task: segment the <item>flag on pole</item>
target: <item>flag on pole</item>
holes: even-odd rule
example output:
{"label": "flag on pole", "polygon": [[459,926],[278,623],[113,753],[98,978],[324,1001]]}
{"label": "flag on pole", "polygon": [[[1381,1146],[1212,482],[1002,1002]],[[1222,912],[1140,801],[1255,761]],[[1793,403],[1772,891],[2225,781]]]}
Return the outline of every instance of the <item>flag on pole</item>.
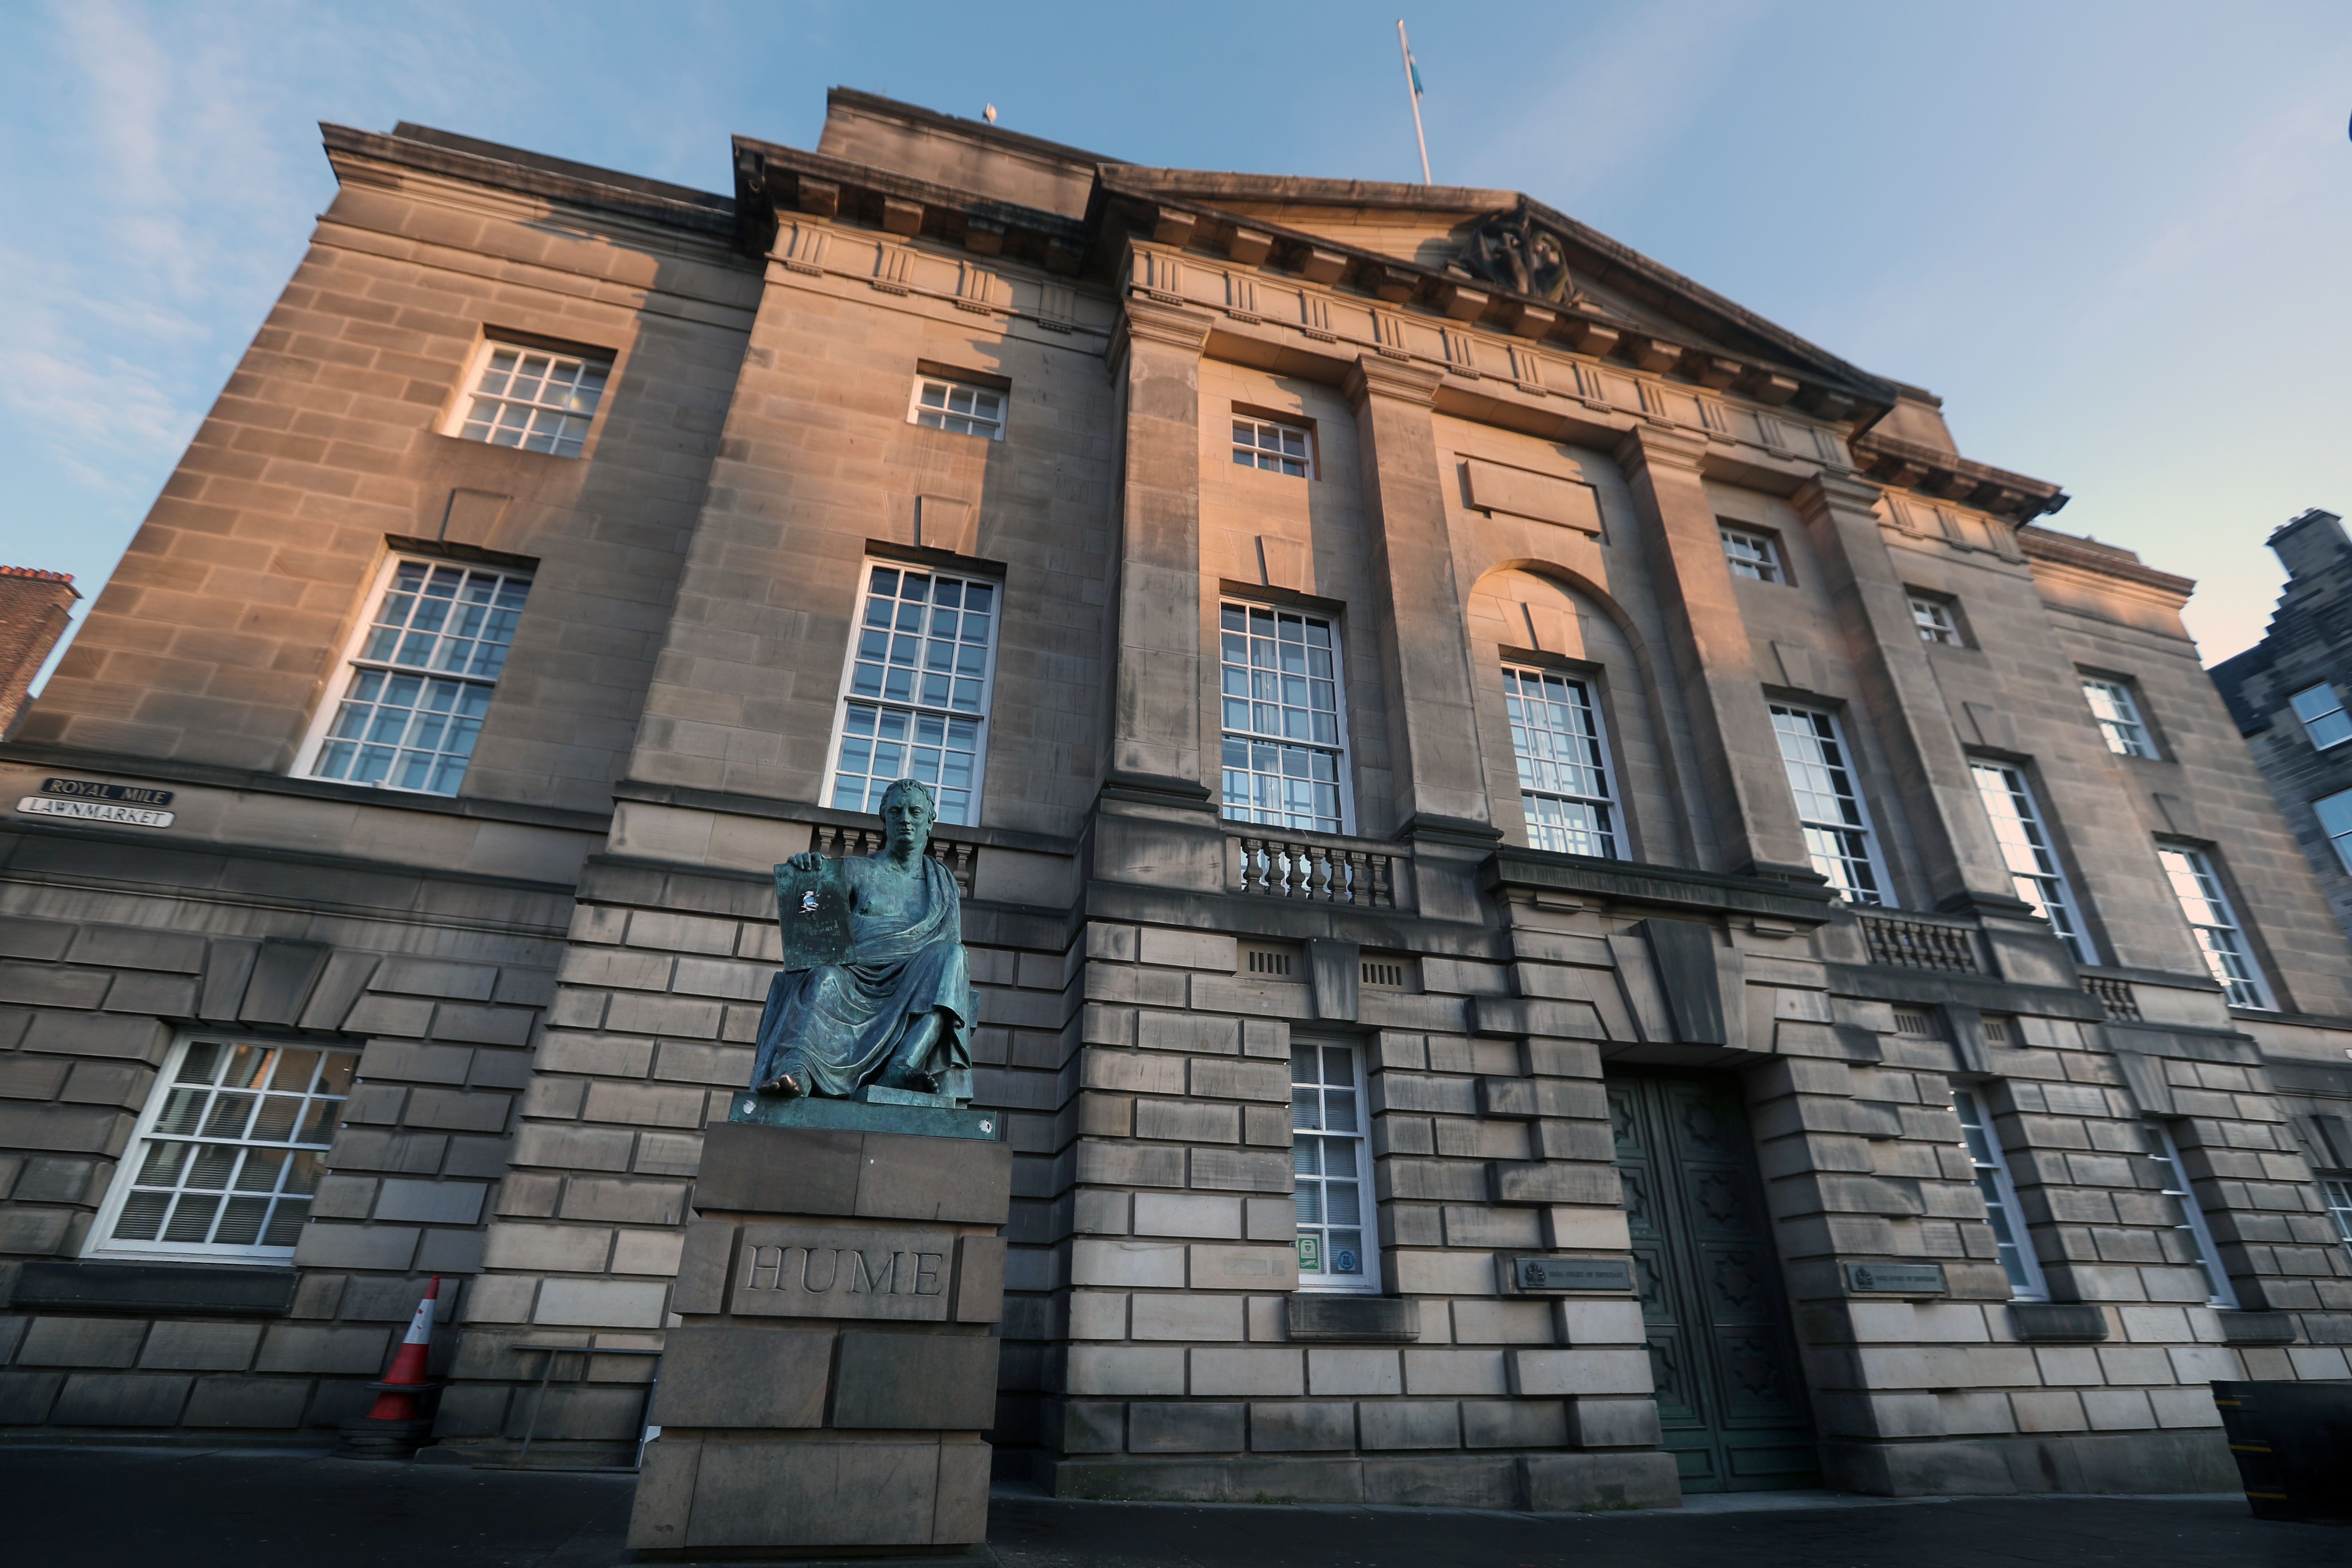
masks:
{"label": "flag on pole", "polygon": [[1424,185],[1431,183],[1425,137],[1423,128],[1419,105],[1424,90],[1409,43],[1403,20],[1399,19],[1397,23],[1401,55],[1408,77],[1409,104],[1412,110]]}
{"label": "flag on pole", "polygon": [[1413,93],[1416,98],[1425,96],[1425,89],[1418,72],[1417,60],[1408,54],[1407,64]]}

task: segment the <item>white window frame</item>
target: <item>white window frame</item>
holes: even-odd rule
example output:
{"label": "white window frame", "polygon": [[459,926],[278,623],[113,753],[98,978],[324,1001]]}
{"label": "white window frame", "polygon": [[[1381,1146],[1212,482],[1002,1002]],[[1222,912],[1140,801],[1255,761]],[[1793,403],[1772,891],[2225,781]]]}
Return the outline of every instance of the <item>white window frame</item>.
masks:
{"label": "white window frame", "polygon": [[[1356,1151],[1361,1273],[1349,1275],[1328,1268],[1311,1272],[1304,1267],[1309,1231],[1319,1232],[1320,1251],[1326,1263],[1337,1263],[1339,1249],[1331,1244],[1328,1233],[1336,1228],[1327,1221],[1303,1226],[1299,1233],[1300,1290],[1341,1293],[1377,1293],[1381,1289],[1381,1249],[1371,1151],[1366,1054],[1360,1043],[1341,1039],[1298,1036],[1293,1041],[1294,1167],[1298,1158],[1298,1138],[1352,1138]],[[1316,1051],[1319,1076],[1328,1069],[1328,1051],[1342,1051],[1349,1057],[1358,1129],[1351,1134],[1299,1127],[1301,1089],[1317,1093],[1318,1121],[1328,1121],[1324,1091],[1343,1086],[1298,1082],[1297,1053],[1306,1050]],[[1328,1207],[1320,1206],[1320,1181],[1311,1175],[1297,1184],[1293,1205],[1312,1185],[1318,1193],[1318,1211],[1328,1215]]]}
{"label": "white window frame", "polygon": [[2238,1305],[2231,1281],[2221,1263],[2210,1226],[2180,1160],[2178,1145],[2168,1126],[2157,1118],[2145,1118],[2140,1125],[2148,1145],[2145,1153],[2159,1166],[2162,1194],[2175,1200],[2183,1219],[2172,1227],[2185,1234],[2195,1255],[2194,1264],[2203,1274],[2210,1289],[2207,1305],[2222,1310],[2234,1310]]}
{"label": "white window frame", "polygon": [[[2053,837],[2046,813],[2022,764],[1973,756],[1969,759],[1973,782],[2018,896],[2044,914],[2055,934],[2079,963],[2097,963],[2098,952]],[[1987,774],[1996,775],[2001,793],[2024,808],[2011,814],[2029,832],[2029,843],[2015,847],[2001,837],[2000,820],[1992,810]],[[2011,851],[2032,851],[2038,864],[2031,870],[2021,868]]]}
{"label": "white window frame", "polygon": [[[469,355],[457,395],[440,427],[440,433],[454,438],[519,450],[536,450],[572,461],[583,457],[611,389],[614,363],[613,354],[583,347],[558,348],[522,342],[517,339],[487,334]],[[501,352],[546,359],[551,363],[575,364],[596,375],[593,392],[585,409],[537,401],[527,402],[481,391],[481,384],[491,368],[493,357]],[[466,426],[478,422],[474,417],[478,399],[487,399],[504,408],[530,408],[557,415],[558,424],[546,448],[532,447],[523,441],[494,440],[493,433],[467,434]],[[575,436],[569,422],[582,420]]]}
{"label": "white window frame", "polygon": [[2352,740],[2352,716],[2347,715],[2342,697],[2331,682],[2319,682],[2292,693],[2287,702],[2315,750],[2326,751]]}
{"label": "white window frame", "polygon": [[2352,1174],[2336,1175],[2322,1174],[2319,1178],[2324,1205],[2336,1224],[2347,1252],[2352,1254]]}
{"label": "white window frame", "polygon": [[[1352,795],[1352,765],[1349,720],[1349,692],[1345,666],[1343,623],[1339,616],[1319,610],[1221,594],[1217,609],[1219,750],[1220,753],[1217,805],[1220,820],[1281,832],[1311,832],[1341,837],[1351,832],[1357,821]],[[1230,728],[1225,720],[1223,614],[1227,607],[1270,613],[1277,619],[1289,615],[1324,625],[1328,632],[1334,690],[1336,744],[1272,737]],[[1257,744],[1284,745],[1334,754],[1339,808],[1339,826],[1335,828],[1297,828],[1282,822],[1264,822],[1231,815],[1224,797],[1223,752],[1228,740]]]}
{"label": "white window frame", "polygon": [[[1315,431],[1309,426],[1237,409],[1229,414],[1232,429],[1231,459],[1233,466],[1312,480],[1318,478]],[[1299,454],[1293,458],[1281,443],[1282,437],[1296,437]],[[1271,448],[1264,443],[1270,433],[1277,442]],[[1249,430],[1251,440],[1242,438],[1244,426]]]}
{"label": "white window frame", "polygon": [[[2160,868],[2212,977],[2222,985],[2229,1006],[2275,1011],[2274,1001],[2245,929],[2223,887],[2210,850],[2197,847],[2160,842],[2157,845]],[[2192,897],[2203,902],[2216,920],[2201,921],[2191,905]],[[2180,885],[2184,876],[2198,884],[2193,895]],[[2232,959],[2245,970],[2242,976],[2228,972]]]}
{"label": "white window frame", "polygon": [[1787,586],[1790,578],[1779,539],[1770,532],[1751,527],[1718,522],[1718,533],[1728,567],[1734,576]]}
{"label": "white window frame", "polygon": [[[826,807],[833,807],[841,756],[849,736],[852,708],[861,706],[949,721],[972,720],[978,726],[973,756],[969,821],[948,817],[938,781],[923,781],[942,810],[939,821],[949,826],[978,826],[982,809],[995,666],[1003,634],[1007,595],[1004,583],[992,575],[945,569],[896,559],[869,557],[857,580],[819,799]],[[854,688],[873,578],[877,570],[912,574],[935,581],[943,574],[960,583],[984,584],[992,590],[994,605],[981,679],[978,710],[969,711],[915,700],[861,695]],[[869,790],[871,804],[849,809],[878,814],[879,797]]]}
{"label": "white window frame", "polygon": [[1967,647],[1949,601],[1916,591],[1908,593],[1908,602],[1913,621],[1923,641],[1950,647]]}
{"label": "white window frame", "polygon": [[2043,1301],[2049,1299],[2048,1285],[2019,1203],[2013,1179],[1995,1122],[1985,1108],[1979,1084],[1954,1084],[1955,1109],[1962,1128],[1962,1149],[1968,1155],[1996,1238],[2000,1258],[2011,1283],[2011,1300]]}
{"label": "white window frame", "polygon": [[[1005,389],[926,372],[918,374],[910,389],[907,422],[948,433],[981,436],[992,441],[1003,441],[1009,413],[1010,393]],[[971,410],[957,410],[953,405],[954,396],[961,392],[975,399],[992,399],[996,411],[992,418]],[[988,427],[984,430],[950,429],[943,421],[952,418]],[[923,400],[927,391],[937,390],[942,398],[940,405],[927,407]],[[932,415],[940,423],[926,422],[925,414]]]}
{"label": "white window frame", "polygon": [[2315,799],[2312,803],[2315,816],[2347,874],[2352,874],[2352,789],[2346,789]]}
{"label": "white window frame", "polygon": [[[1773,701],[1768,704],[1793,803],[1797,807],[1801,827],[1807,831],[1809,857],[1840,897],[1853,904],[1873,907],[1893,907],[1891,880],[1862,785],[1854,751],[1835,711],[1794,703]],[[1830,744],[1836,748],[1839,761],[1804,759],[1806,764],[1824,767],[1843,775],[1847,787],[1842,797],[1852,801],[1857,821],[1833,823],[1805,817],[1800,798],[1802,794],[1793,770],[1800,761],[1787,756],[1784,731],[1777,721],[1783,715],[1825,721]],[[1845,864],[1853,858],[1843,853],[1835,857],[1836,868],[1823,866],[1824,855],[1815,848],[1810,837],[1813,832],[1832,833],[1859,832],[1863,842],[1864,861],[1876,886],[1869,889],[1849,888],[1843,879]],[[1807,726],[1807,736],[1817,743],[1822,739],[1817,728]]]}
{"label": "white window frame", "polygon": [[[201,1042],[271,1050],[320,1052],[323,1058],[312,1073],[312,1083],[319,1083],[327,1055],[345,1058],[354,1073],[361,1050],[352,1042],[249,1035],[234,1029],[191,1028],[181,1031],[170,1047],[89,1230],[81,1256],[91,1258],[282,1265],[292,1260],[295,1244],[269,1247],[259,1243],[170,1242],[160,1240],[114,1240],[113,1232],[139,1184],[151,1145],[190,1142],[310,1152],[321,1157],[318,1174],[324,1176],[323,1157],[341,1120],[341,1109],[355,1084],[347,1074],[341,1094],[311,1093],[309,1100],[327,1100],[337,1107],[323,1130],[324,1142],[301,1142],[156,1132],[157,1125],[179,1086],[177,1079],[192,1047]],[[273,1059],[264,1063],[273,1077],[279,1064]]]}
{"label": "white window frame", "polygon": [[2100,676],[2084,675],[2081,679],[2084,694],[2109,751],[2115,754],[2155,760],[2159,757],[2153,737],[2129,682]]}
{"label": "white window frame", "polygon": [[[1626,828],[1622,793],[1616,779],[1606,722],[1593,679],[1580,673],[1507,658],[1503,661],[1507,718],[1511,679],[1562,682],[1577,694],[1572,705],[1581,708],[1591,722],[1591,741],[1598,759],[1592,763],[1576,763],[1598,773],[1604,794],[1595,796],[1528,784],[1526,776],[1530,764],[1540,764],[1549,759],[1531,758],[1520,750],[1517,738],[1523,725],[1512,723],[1514,762],[1517,768],[1528,847],[1549,849],[1555,847],[1538,843],[1538,826],[1534,816],[1524,813],[1529,796],[1596,808],[1604,825],[1599,835],[1605,846],[1596,853],[1603,858],[1627,858]],[[1593,853],[1580,850],[1560,850],[1567,853]],[[1559,733],[1547,726],[1546,734]],[[1546,831],[1560,831],[1547,825]]]}
{"label": "white window frame", "polygon": [[[418,552],[398,552],[388,555],[377,574],[335,666],[335,675],[325,692],[297,754],[292,775],[394,793],[452,798],[460,793],[477,752],[467,752],[467,767],[452,790],[418,789],[394,783],[322,778],[316,771],[331,739],[332,730],[364,670],[453,681],[490,690],[493,700],[505,666],[490,677],[423,669],[362,656],[377,625],[376,619],[403,564],[420,564],[429,569],[448,568],[469,574],[486,574],[525,587],[525,603],[516,614],[527,613],[529,590],[535,585],[535,574],[523,568],[488,564]],[[510,658],[514,644],[511,637],[506,645]]]}

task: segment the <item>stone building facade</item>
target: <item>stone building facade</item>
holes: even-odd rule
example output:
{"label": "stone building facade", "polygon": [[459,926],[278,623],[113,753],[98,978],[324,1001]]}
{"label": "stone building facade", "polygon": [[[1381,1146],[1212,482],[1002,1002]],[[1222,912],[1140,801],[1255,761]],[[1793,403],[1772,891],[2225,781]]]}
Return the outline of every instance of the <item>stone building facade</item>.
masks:
{"label": "stone building facade", "polygon": [[72,587],[72,575],[34,568],[0,566],[0,738],[5,738],[23,706],[29,686],[70,621],[71,605],[81,596]]}
{"label": "stone building facade", "polygon": [[2312,1095],[2352,1090],[2352,955],[2179,622],[2190,583],[2039,525],[2058,489],[1959,456],[1931,395],[1870,374],[1516,193],[1145,169],[865,95],[837,91],[814,153],[739,138],[728,198],[412,128],[325,132],[341,189],[283,297],[0,766],[9,799],[81,780],[85,815],[16,814],[0,843],[0,1143],[6,1169],[0,1419],[21,1430],[304,1436],[357,1409],[425,1274],[454,1275],[438,1436],[457,1451],[628,1452],[669,1310],[703,1129],[744,1083],[775,943],[771,866],[870,843],[878,785],[905,772],[936,783],[981,1005],[976,1080],[1014,1153],[997,1463],[1071,1495],[1360,1500],[1557,1509],[1827,1480],[1875,1492],[2219,1488],[2231,1474],[2206,1379],[2347,1376],[2352,1267],[2314,1175]]}

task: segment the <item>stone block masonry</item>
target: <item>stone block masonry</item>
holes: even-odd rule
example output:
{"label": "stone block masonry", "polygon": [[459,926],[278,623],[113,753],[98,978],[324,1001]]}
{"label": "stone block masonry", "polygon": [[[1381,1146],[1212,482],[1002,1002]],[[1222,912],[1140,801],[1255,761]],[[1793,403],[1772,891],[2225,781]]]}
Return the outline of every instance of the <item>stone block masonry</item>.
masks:
{"label": "stone block masonry", "polygon": [[69,574],[21,566],[0,566],[0,739],[5,739],[13,728],[31,682],[69,623],[72,605],[79,599]]}

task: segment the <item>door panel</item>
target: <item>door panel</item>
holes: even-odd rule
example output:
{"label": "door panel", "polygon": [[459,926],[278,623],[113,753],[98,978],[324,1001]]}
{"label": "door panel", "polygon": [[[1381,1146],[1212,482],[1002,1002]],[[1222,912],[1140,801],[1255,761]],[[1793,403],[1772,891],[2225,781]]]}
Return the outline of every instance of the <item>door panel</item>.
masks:
{"label": "door panel", "polygon": [[1818,1484],[1818,1464],[1771,1242],[1771,1233],[1736,1085],[1702,1077],[1611,1073],[1608,1090],[1637,1276],[1658,1395],[1664,1446],[1675,1455],[1685,1491],[1759,1489]]}

